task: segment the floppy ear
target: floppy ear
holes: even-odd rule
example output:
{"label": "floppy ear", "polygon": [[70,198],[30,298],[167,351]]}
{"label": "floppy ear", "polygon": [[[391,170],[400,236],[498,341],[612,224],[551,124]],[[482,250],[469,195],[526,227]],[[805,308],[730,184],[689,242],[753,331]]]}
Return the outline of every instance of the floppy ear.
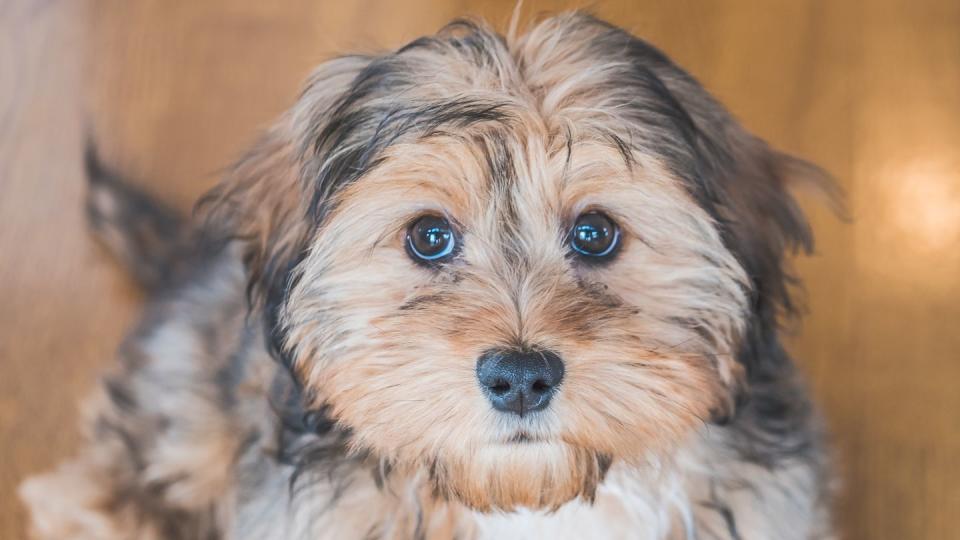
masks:
{"label": "floppy ear", "polygon": [[793,379],[793,364],[779,342],[778,330],[783,321],[796,316],[799,309],[792,292],[798,282],[791,272],[789,256],[798,253],[810,253],[813,249],[813,235],[805,216],[791,193],[791,187],[798,183],[811,183],[832,196],[837,194],[828,175],[816,166],[772,149],[764,142],[736,126],[725,134],[730,156],[728,165],[720,169],[715,180],[723,195],[717,209],[726,243],[745,269],[751,283],[748,325],[739,345],[737,360],[743,366],[745,379],[735,394],[736,409],[753,409],[739,412],[750,414],[763,410],[767,416],[784,415],[780,425],[804,418],[807,412],[794,410],[803,399],[790,397],[798,391]]}
{"label": "floppy ear", "polygon": [[251,310],[263,310],[268,333],[276,352],[280,352],[277,320],[288,289],[293,271],[304,255],[317,223],[309,214],[311,205],[317,205],[318,194],[327,195],[313,178],[323,152],[316,145],[316,134],[324,129],[339,99],[346,91],[355,77],[369,61],[363,57],[343,57],[325,63],[314,72],[294,108],[282,117],[227,173],[222,182],[202,198],[197,206],[202,241],[238,245],[247,272],[248,284],[247,292]]}
{"label": "floppy ear", "polygon": [[[686,138],[693,150],[696,173],[690,190],[717,222],[725,244],[744,268],[750,281],[750,301],[747,326],[737,353],[742,379],[734,390],[735,403],[742,404],[746,398],[761,396],[773,410],[778,406],[789,407],[788,397],[795,389],[786,387],[770,388],[776,380],[791,384],[792,363],[778,341],[777,331],[783,320],[796,314],[798,308],[791,293],[796,281],[789,269],[789,256],[798,252],[809,253],[813,248],[813,235],[805,216],[791,193],[791,187],[801,183],[811,184],[822,191],[839,206],[840,193],[827,173],[815,165],[775,150],[762,140],[748,132],[690,76],[661,55],[654,55],[653,71],[682,110],[681,124],[687,128]],[[735,411],[717,411],[716,420],[720,422]]]}
{"label": "floppy ear", "polygon": [[791,187],[803,182],[826,188],[829,178],[826,173],[814,165],[770,148],[766,143],[737,126],[728,130],[725,141],[730,151],[730,162],[718,171],[715,179],[722,194],[717,210],[726,241],[747,272],[753,286],[751,296],[753,315],[759,317],[773,329],[781,318],[794,315],[797,308],[791,294],[791,286],[796,282],[790,272],[788,255],[812,252],[814,244],[813,235],[805,216],[791,193]]}
{"label": "floppy ear", "polygon": [[796,316],[799,309],[793,294],[797,281],[791,272],[789,256],[799,253],[810,253],[814,246],[812,231],[791,190],[801,184],[808,184],[824,193],[838,211],[842,213],[841,193],[827,173],[815,165],[778,151],[745,130],[718,104],[707,96],[688,108],[696,128],[698,152],[706,179],[715,191],[714,211],[727,246],[744,267],[751,283],[750,300],[747,327],[737,351],[737,360],[743,368],[743,380],[734,393],[734,409],[716,416],[716,422],[722,423],[737,414],[747,425],[760,426],[768,433],[791,433],[794,423],[806,421],[809,414],[795,377],[793,363],[779,341],[778,330],[785,320]]}
{"label": "floppy ear", "polygon": [[205,240],[219,242],[234,241],[239,244],[248,279],[248,293],[251,307],[261,307],[271,289],[283,280],[284,268],[302,247],[306,228],[302,201],[304,197],[295,147],[295,139],[288,126],[278,126],[263,135],[250,151],[230,169],[224,181],[202,198],[197,207]]}

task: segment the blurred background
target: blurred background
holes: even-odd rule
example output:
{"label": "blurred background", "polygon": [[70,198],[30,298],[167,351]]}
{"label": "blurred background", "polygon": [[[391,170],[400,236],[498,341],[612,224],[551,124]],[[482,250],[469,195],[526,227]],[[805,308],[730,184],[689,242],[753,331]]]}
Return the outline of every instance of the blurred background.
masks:
{"label": "blurred background", "polygon": [[[818,237],[817,254],[795,263],[807,289],[808,315],[789,340],[829,420],[845,485],[838,515],[847,539],[954,539],[960,537],[960,207],[960,0],[627,1],[571,2],[531,0],[522,7],[527,16],[582,6],[654,42],[701,80],[751,129],[777,146],[825,166],[846,190],[852,222],[844,224],[815,199],[803,197]],[[77,440],[77,401],[89,391],[138,313],[142,299],[86,233],[82,210],[81,154],[85,132],[94,133],[107,161],[167,202],[186,210],[271,120],[292,103],[310,67],[337,53],[396,47],[461,15],[482,16],[504,29],[515,0],[283,0],[0,0],[0,538],[22,538],[24,513],[13,492],[22,476],[47,468],[71,452]]]}

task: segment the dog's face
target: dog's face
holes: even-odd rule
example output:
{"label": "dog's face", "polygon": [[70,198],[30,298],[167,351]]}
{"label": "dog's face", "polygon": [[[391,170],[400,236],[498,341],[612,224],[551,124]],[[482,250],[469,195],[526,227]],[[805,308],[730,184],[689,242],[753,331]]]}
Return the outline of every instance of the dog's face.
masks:
{"label": "dog's face", "polygon": [[552,136],[526,109],[504,110],[517,125],[466,128],[455,136],[437,135],[392,147],[375,170],[342,191],[313,244],[287,301],[288,343],[296,345],[298,369],[309,386],[332,407],[333,416],[353,429],[355,444],[395,461],[426,463],[443,490],[474,505],[554,505],[593,488],[610,458],[641,458],[680,439],[724,401],[731,369],[719,356],[728,355],[745,309],[745,276],[706,215],[666,172],[647,162],[629,166],[617,149],[584,134],[575,140]]}
{"label": "dog's face", "polygon": [[459,25],[386,56],[338,60],[320,70],[295,111],[241,167],[227,198],[241,208],[233,218],[239,234],[251,238],[248,255],[255,286],[263,293],[271,327],[296,376],[314,400],[351,433],[351,444],[397,467],[425,471],[437,493],[476,508],[555,507],[578,496],[590,498],[612,460],[640,463],[665,457],[703,424],[730,412],[746,368],[736,357],[751,326],[774,315],[782,292],[781,255],[788,242],[805,240],[805,229],[778,177],[778,157],[746,133],[691,79],[653,49],[618,29],[576,14],[546,21],[522,38],[507,40],[476,26]]}

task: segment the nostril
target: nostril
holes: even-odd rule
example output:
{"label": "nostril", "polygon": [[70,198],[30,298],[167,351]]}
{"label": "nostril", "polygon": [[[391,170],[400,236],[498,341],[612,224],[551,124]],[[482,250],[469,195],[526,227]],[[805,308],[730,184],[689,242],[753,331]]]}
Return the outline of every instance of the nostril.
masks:
{"label": "nostril", "polygon": [[542,379],[538,379],[531,385],[531,389],[536,393],[541,394],[549,390],[550,390],[551,386],[547,382]]}
{"label": "nostril", "polygon": [[511,388],[510,383],[506,380],[502,378],[497,378],[492,385],[488,386],[489,390],[496,395],[501,396],[507,393]]}

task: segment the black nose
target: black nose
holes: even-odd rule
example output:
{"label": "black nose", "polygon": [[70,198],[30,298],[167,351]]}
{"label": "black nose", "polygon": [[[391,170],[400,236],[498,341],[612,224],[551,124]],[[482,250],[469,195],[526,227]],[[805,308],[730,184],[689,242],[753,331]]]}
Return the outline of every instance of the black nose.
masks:
{"label": "black nose", "polygon": [[552,352],[543,350],[526,352],[505,350],[490,350],[479,357],[476,368],[478,380],[495,409],[506,412],[511,412],[522,416],[546,407],[564,375],[564,366],[559,356]]}

